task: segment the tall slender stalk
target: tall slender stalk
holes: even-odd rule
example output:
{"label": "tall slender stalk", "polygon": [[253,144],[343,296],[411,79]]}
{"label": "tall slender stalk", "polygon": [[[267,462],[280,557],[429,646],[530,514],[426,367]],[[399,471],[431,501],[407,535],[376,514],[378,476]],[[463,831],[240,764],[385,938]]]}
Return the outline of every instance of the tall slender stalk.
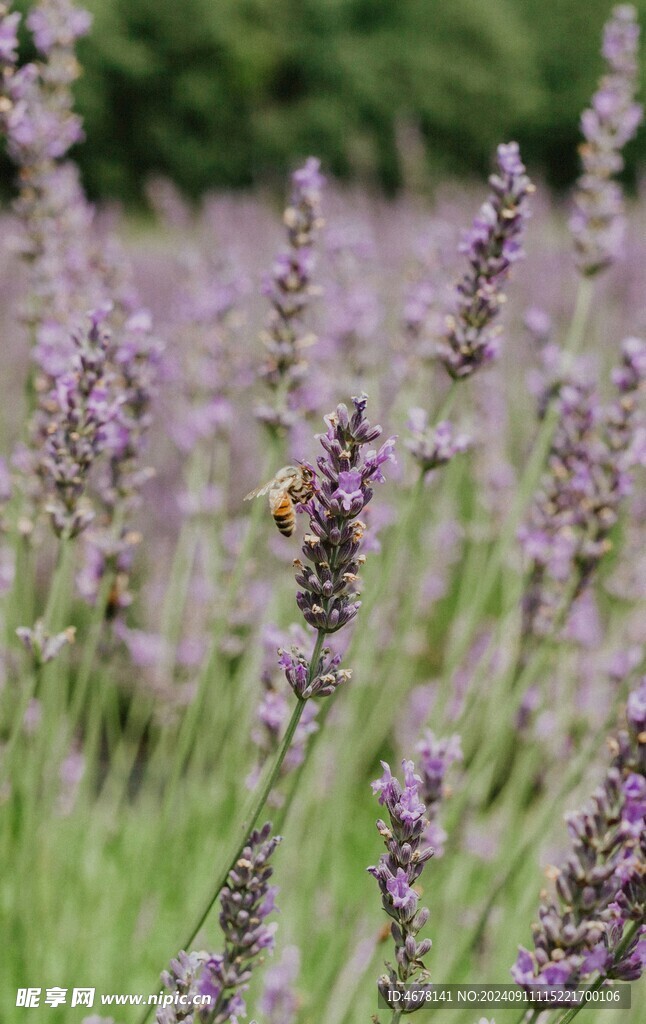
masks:
{"label": "tall slender stalk", "polygon": [[[249,812],[244,818],[236,832],[235,846],[232,854],[226,859],[226,867],[222,869],[204,906],[191,930],[180,948],[188,950],[206,921],[217,900],[230,872],[234,867],[251,833],[259,820],[268,798],[279,777],[282,766],[290,747],[303,712],[306,701],[298,700],[291,717],[286,730],[269,769]],[[313,681],[318,665],[326,633],[319,630],[316,639],[309,665],[308,680]],[[140,1024],[144,1024],[151,1012],[148,1008],[141,1018]]]}

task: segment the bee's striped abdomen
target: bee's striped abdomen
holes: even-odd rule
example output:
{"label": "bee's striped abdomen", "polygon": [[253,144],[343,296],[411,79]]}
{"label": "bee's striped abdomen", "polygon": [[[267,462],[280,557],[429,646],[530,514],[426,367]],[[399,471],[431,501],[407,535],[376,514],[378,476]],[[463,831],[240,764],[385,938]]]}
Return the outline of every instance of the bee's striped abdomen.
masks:
{"label": "bee's striped abdomen", "polygon": [[284,536],[289,537],[293,534],[295,527],[295,514],[293,504],[289,495],[285,493],[281,497],[278,503],[273,506],[272,511],[273,517],[277,527]]}

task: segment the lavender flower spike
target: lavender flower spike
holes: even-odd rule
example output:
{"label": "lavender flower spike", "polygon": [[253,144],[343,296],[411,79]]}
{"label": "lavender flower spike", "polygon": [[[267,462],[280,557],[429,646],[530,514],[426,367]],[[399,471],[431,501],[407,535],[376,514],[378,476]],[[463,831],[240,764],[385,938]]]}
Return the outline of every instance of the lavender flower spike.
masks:
{"label": "lavender flower spike", "polygon": [[220,895],[220,924],[224,937],[224,952],[219,954],[181,952],[170,964],[170,971],[162,973],[162,981],[171,992],[180,994],[184,999],[157,1011],[156,1024],[202,1024],[224,1024],[235,1021],[247,1012],[242,994],[247,988],[252,971],[273,948],[276,924],[265,924],[267,918],[275,909],[274,899],[277,890],[268,884],[273,872],[269,860],[280,841],[280,837],[270,837],[271,825],[265,824],[261,830],[254,831],[232,870]]}
{"label": "lavender flower spike", "polygon": [[[378,982],[380,992],[388,1002],[388,992],[416,981],[423,983],[429,978],[422,960],[432,946],[428,938],[418,943],[416,937],[428,920],[429,912],[427,908],[418,909],[419,895],[413,886],[421,874],[426,863],[434,853],[432,848],[424,845],[424,836],[428,823],[425,804],[421,798],[422,779],[415,772],[413,761],[403,761],[404,787],[392,774],[388,763],[382,762],[384,772],[381,778],[372,784],[373,791],[388,811],[390,825],[379,819],[377,828],[386,845],[387,853],[382,855],[377,866],[367,869],[377,881],[382,895],[382,907],[392,920],[391,930],[396,952],[396,970],[387,962],[388,974],[381,977]],[[423,1004],[411,1004],[409,1011]]]}
{"label": "lavender flower spike", "polygon": [[466,255],[470,267],[456,287],[456,307],[454,313],[447,317],[447,331],[443,342],[439,344],[438,354],[452,378],[459,380],[466,378],[497,356],[500,328],[494,323],[505,300],[502,288],[512,265],[524,256],[521,242],[526,222],[529,216],[527,198],[534,188],[526,174],[516,142],[497,147],[497,171],[489,179],[491,193],[460,246],[460,252]]}
{"label": "lavender flower spike", "polygon": [[582,114],[581,128],[585,140],[579,148],[584,172],[579,179],[574,202],[575,208],[569,224],[574,240],[578,267],[584,275],[590,276],[609,266],[621,254],[625,229],[623,198],[621,188],[613,179],[623,168],[622,148],[635,135],[642,118],[642,107],[633,101],[638,82],[638,63],[639,27],[634,6],[628,4],[616,6],[605,28],[602,52],[609,68],[592,100],[592,106]]}
{"label": "lavender flower spike", "polygon": [[108,306],[91,314],[88,332],[74,336],[76,351],[69,371],[61,374],[56,380],[44,408],[51,418],[45,429],[44,449],[39,469],[50,490],[51,497],[47,506],[56,535],[74,537],[86,528],[93,516],[92,509],[84,497],[91,468],[106,445],[108,425],[117,415],[118,400],[111,395],[106,364],[110,334],[102,324],[109,312]]}
{"label": "lavender flower spike", "polygon": [[[534,952],[521,947],[511,972],[516,982],[527,989],[537,984],[577,985],[596,974],[602,977],[634,980],[640,977],[646,963],[645,919],[646,909],[646,734],[643,729],[646,700],[646,678],[629,698],[627,710],[627,729],[612,741],[613,761],[589,805],[566,819],[573,849],[565,864],[550,873],[555,883],[555,895],[545,898],[539,909],[539,921],[532,926]],[[629,922],[636,922],[638,926],[626,949],[623,942]]]}
{"label": "lavender flower spike", "polygon": [[317,340],[305,327],[305,314],[311,297],[315,292],[312,277],[316,262],[315,245],[318,230],[323,223],[320,214],[320,200],[324,179],[320,172],[320,161],[312,156],[292,177],[292,197],[284,215],[284,222],[287,229],[289,248],[277,256],[271,274],[264,283],[263,290],[272,307],[267,326],[262,337],[268,356],[260,374],[272,393],[270,402],[256,409],[256,416],[273,431],[285,433],[292,426],[295,416],[293,407],[298,387],[306,368],[302,350]]}
{"label": "lavender flower spike", "polygon": [[558,388],[557,401],[559,420],[550,451],[547,469],[530,510],[528,523],[518,532],[529,563],[528,583],[523,600],[523,638],[547,635],[568,612],[573,602],[589,584],[602,558],[612,548],[610,534],[618,519],[620,506],[632,488],[631,470],[639,460],[637,397],[646,377],[646,342],[633,336],[622,343],[622,363],[614,370],[613,379],[618,393],[615,401],[604,411],[593,388],[573,375]]}
{"label": "lavender flower spike", "polygon": [[[368,396],[353,397],[354,414],[343,404],[325,418],[328,430],[318,438],[326,454],[317,458],[318,480],[314,494],[301,508],[309,517],[310,532],[305,535],[302,550],[305,560],[295,559],[298,605],[307,623],[322,637],[335,633],[349,624],[356,616],[360,606],[357,593],[358,571],[366,558],[360,552],[366,524],[358,517],[372,498],[374,482],[384,482],[382,467],[394,459],[395,438],[388,439],[378,450],[363,450],[380,436],[381,428],[370,424],[365,414]],[[300,647],[280,651],[280,663],[291,686],[299,699],[329,695],[350,673],[339,668],[341,658],[324,648],[317,664],[310,666]]]}

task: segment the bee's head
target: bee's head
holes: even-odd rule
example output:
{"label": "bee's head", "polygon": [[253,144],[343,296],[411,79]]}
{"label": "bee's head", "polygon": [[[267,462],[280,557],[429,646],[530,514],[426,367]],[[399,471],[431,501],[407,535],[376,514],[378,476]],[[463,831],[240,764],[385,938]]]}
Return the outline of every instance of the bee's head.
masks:
{"label": "bee's head", "polygon": [[316,476],[316,472],[313,466],[306,461],[300,460],[298,464],[300,468],[301,475],[304,483],[315,486]]}

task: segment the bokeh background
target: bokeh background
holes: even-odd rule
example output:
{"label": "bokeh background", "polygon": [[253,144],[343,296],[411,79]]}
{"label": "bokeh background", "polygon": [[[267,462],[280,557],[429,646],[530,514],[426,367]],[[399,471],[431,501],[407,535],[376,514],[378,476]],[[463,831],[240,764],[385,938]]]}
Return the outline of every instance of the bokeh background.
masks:
{"label": "bokeh background", "polygon": [[[137,201],[147,176],[163,172],[192,196],[211,188],[249,186],[277,180],[301,158],[315,151],[332,174],[394,191],[405,185],[429,189],[444,174],[479,175],[489,169],[492,151],[501,139],[516,137],[530,169],[561,189],[575,178],[579,115],[595,85],[602,25],[611,7],[605,0],[213,0],[88,0],[95,28],[78,46],[84,74],[77,86],[78,107],[86,122],[87,142],[76,153],[91,195]],[[626,152],[630,177],[646,154],[644,133]],[[639,13],[646,16],[646,0],[636,0]]]}
{"label": "bokeh background", "polygon": [[[309,324],[319,340],[308,355],[313,405],[274,465],[314,452],[322,413],[365,386],[374,418],[401,438],[399,466],[375,496],[362,616],[346,652],[354,682],[341,693],[298,781],[277,860],[280,913],[276,962],[292,945],[301,948],[297,1024],[349,1024],[375,1013],[375,979],[389,956],[376,886],[365,869],[381,852],[369,782],[380,773],[379,760],[414,753],[423,721],[444,737],[460,732],[466,758],[449,779],[446,854],[433,862],[423,896],[432,909],[430,970],[437,981],[506,981],[519,943],[529,944],[545,870],[569,853],[563,815],[586,801],[607,767],[604,739],[643,660],[646,504],[639,488],[617,532],[617,546],[567,635],[540,648],[524,723],[513,673],[523,575],[519,548],[501,560],[495,588],[474,618],[471,606],[521,482],[538,426],[534,413],[543,344],[566,339],[579,284],[567,225],[568,191],[578,172],[579,119],[604,69],[599,47],[611,0],[85,0],[95,24],[77,48],[83,72],[74,88],[87,139],[73,151],[90,198],[101,202],[91,239],[132,267],[132,282],[165,348],[145,463],[155,467],[132,523],[142,537],[115,625],[82,592],[85,546],[69,576],[69,601],[79,640],[58,664],[64,693],[74,695],[96,625],[88,701],[74,736],[32,702],[16,749],[21,768],[12,791],[0,790],[10,822],[0,846],[0,967],[0,1024],[18,1019],[63,1024],[76,1020],[65,1007],[15,1014],[15,988],[27,984],[89,984],[104,992],[150,992],[204,903],[232,829],[250,799],[247,781],[264,755],[256,740],[262,679],[275,670],[276,633],[297,621],[292,564],[298,545],[279,538],[263,504],[245,504],[243,494],[266,479],[267,434],[254,418],[268,306],[261,284],[285,242],[281,215],[290,173],[310,153],[320,157],[327,179]],[[410,407],[439,410],[449,384],[431,345],[465,266],[457,244],[484,199],[496,145],[516,138],[537,188],[526,242],[527,260],[515,267],[505,311],[503,358],[461,396],[453,416],[474,440],[473,449],[435,477],[410,515],[414,467],[405,447]],[[646,130],[627,147],[624,183],[631,193],[626,258],[599,278],[583,347],[606,399],[622,338],[645,330],[646,209],[639,171],[646,161]],[[22,312],[30,275],[15,253],[16,219],[10,212],[0,223],[0,331],[5,355],[0,424],[5,455],[21,435],[31,362]],[[41,614],[54,562],[54,539],[44,523],[22,582],[6,595],[6,638],[0,680],[11,711],[23,690],[25,658],[14,629]],[[630,1012],[588,1013],[585,1024],[638,1024],[644,982]],[[173,757],[185,718],[192,728],[186,771]],[[10,206],[17,175],[1,155],[0,189]],[[540,310],[550,325],[542,338],[528,328],[527,311]],[[199,942],[216,950],[220,941],[215,913]],[[518,762],[500,793],[496,786],[511,749]],[[248,1000],[252,1017],[265,981],[258,971]],[[450,1024],[473,1024],[480,1011],[451,1014]],[[518,1010],[495,1013],[497,1024],[514,1024]],[[201,412],[222,405],[200,435]],[[138,1014],[125,1007],[118,1024],[135,1024]],[[281,793],[267,814],[283,818]],[[646,0],[637,0],[641,23],[646,26]]]}

